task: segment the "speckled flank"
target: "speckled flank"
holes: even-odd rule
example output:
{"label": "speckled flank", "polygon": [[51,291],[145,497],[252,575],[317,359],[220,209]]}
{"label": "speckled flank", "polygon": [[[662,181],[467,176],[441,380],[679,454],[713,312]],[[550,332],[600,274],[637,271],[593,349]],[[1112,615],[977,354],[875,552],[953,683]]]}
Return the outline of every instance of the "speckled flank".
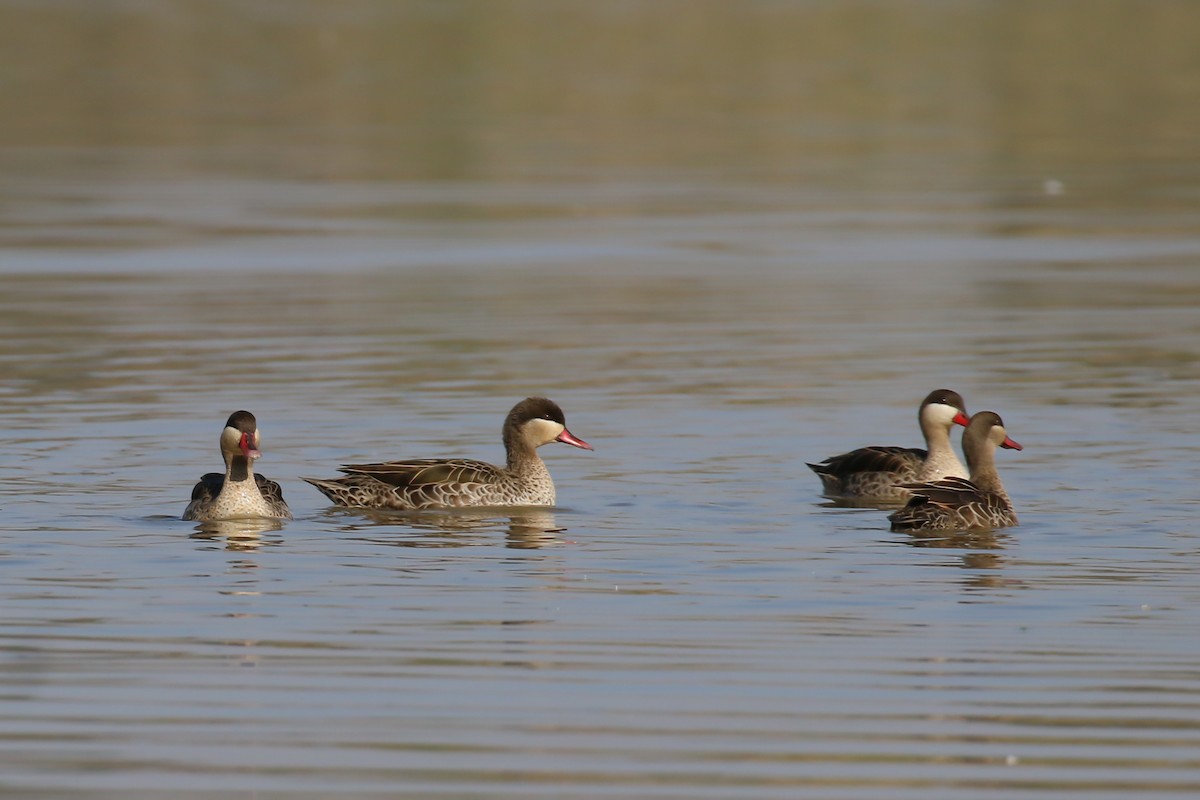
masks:
{"label": "speckled flank", "polygon": [[863,498],[873,498],[901,502],[911,495],[908,490],[901,488],[900,484],[916,480],[917,468],[921,466],[920,457],[913,457],[909,466],[892,471],[865,471],[853,472],[840,476],[820,475],[827,495]]}
{"label": "speckled flank", "polygon": [[809,465],[818,475],[822,482],[825,494],[830,496],[902,501],[908,497],[908,492],[899,488],[900,483],[915,481],[926,455],[926,451],[918,449],[894,447],[865,447],[828,459],[820,465]]}
{"label": "speckled flank", "polygon": [[217,493],[204,492],[190,503],[184,513],[184,520],[209,521],[254,518],[291,518],[291,514],[283,498],[279,485],[260,476],[251,474],[251,479],[235,481],[223,475],[221,486]]}

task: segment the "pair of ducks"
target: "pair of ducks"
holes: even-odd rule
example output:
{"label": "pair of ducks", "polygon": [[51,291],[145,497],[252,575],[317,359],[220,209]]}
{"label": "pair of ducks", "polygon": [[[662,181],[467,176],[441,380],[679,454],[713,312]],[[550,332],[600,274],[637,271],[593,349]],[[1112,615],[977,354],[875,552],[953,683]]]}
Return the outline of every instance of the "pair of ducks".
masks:
{"label": "pair of ducks", "polygon": [[[826,496],[882,505],[906,502],[903,508],[888,516],[893,530],[916,531],[939,531],[1001,528],[1019,524],[1010,499],[1001,482],[995,464],[995,448],[1022,450],[1022,446],[1008,437],[999,414],[984,410],[968,418],[963,398],[952,390],[940,389],[930,393],[919,407],[918,417],[928,450],[897,447],[864,447],[808,466],[820,477]],[[965,469],[950,445],[950,432],[955,424],[966,426],[961,443],[967,464]]]}
{"label": "pair of ducks", "polygon": [[[550,475],[536,448],[555,441],[592,451],[591,445],[569,433],[561,407],[548,399],[532,396],[515,405],[506,418],[502,435],[508,458],[505,468],[470,459],[425,459],[342,466],[345,477],[330,479],[303,478],[340,506],[373,509],[404,510],[472,506],[523,506],[554,505],[556,492]],[[253,471],[253,462],[260,457],[260,435],[254,415],[244,410],[230,415],[219,441],[226,466],[225,474],[208,473],[196,485],[182,519],[203,522],[262,517],[290,519],[291,514],[279,484]]]}

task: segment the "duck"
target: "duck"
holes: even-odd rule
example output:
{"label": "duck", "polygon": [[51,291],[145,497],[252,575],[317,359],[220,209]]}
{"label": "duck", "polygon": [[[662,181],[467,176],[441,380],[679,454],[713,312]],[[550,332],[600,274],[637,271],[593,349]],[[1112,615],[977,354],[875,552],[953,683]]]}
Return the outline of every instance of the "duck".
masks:
{"label": "duck", "polygon": [[529,397],[514,405],[503,423],[502,439],[507,455],[506,467],[496,466],[482,461],[452,458],[431,458],[341,466],[344,477],[328,479],[303,478],[336,504],[343,507],[382,510],[415,510],[477,506],[553,506],[556,501],[555,487],[548,470],[536,449],[555,441],[591,451],[593,447],[567,430],[564,412],[555,402],[543,397]]}
{"label": "duck", "polygon": [[1021,451],[1024,447],[1009,437],[1000,416],[992,411],[981,411],[972,416],[964,432],[962,445],[970,472],[970,479],[954,477],[930,482],[905,484],[912,496],[904,507],[889,516],[892,531],[915,531],[991,529],[1016,526],[1018,521],[1010,499],[1002,484],[995,466],[996,447]]}
{"label": "duck", "polygon": [[824,495],[828,497],[885,503],[903,503],[912,493],[903,487],[905,483],[933,481],[948,477],[968,477],[968,472],[954,451],[950,441],[950,431],[954,425],[967,425],[969,421],[963,399],[959,393],[948,389],[938,389],[929,393],[919,406],[918,417],[927,449],[886,446],[868,446],[828,458],[818,464],[807,464],[821,479]]}
{"label": "duck", "polygon": [[280,485],[253,470],[253,462],[260,457],[260,434],[255,416],[248,411],[240,410],[230,415],[220,436],[220,449],[226,465],[225,473],[206,473],[195,486],[190,501],[183,514],[183,519],[203,522],[239,519],[266,518],[292,519],[292,515],[282,493]]}

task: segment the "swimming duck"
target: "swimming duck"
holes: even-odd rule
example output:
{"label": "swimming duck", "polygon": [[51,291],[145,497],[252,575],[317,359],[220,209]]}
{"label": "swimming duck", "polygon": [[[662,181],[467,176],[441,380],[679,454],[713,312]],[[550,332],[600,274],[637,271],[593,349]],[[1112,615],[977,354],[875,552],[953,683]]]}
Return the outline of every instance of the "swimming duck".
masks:
{"label": "swimming duck", "polygon": [[509,413],[503,426],[502,437],[507,454],[507,466],[501,467],[470,459],[424,459],[344,466],[339,469],[347,476],[333,479],[302,478],[313,485],[335,503],[347,507],[402,510],[473,506],[549,506],[556,502],[555,488],[548,470],[536,451],[539,446],[557,441],[587,450],[593,449],[589,444],[571,434],[565,425],[565,416],[558,405],[546,398],[530,397],[516,404]]}
{"label": "swimming duck", "polygon": [[259,450],[260,436],[254,415],[244,410],[238,410],[229,417],[220,437],[220,447],[226,466],[225,474],[209,473],[204,475],[193,489],[191,500],[183,515],[184,520],[210,521],[255,518],[291,518],[291,514],[278,483],[253,472],[253,462],[262,455]]}
{"label": "swimming duck", "polygon": [[913,482],[926,482],[947,477],[966,477],[968,473],[950,445],[949,431],[955,425],[968,425],[965,404],[958,392],[939,388],[927,395],[920,405],[918,414],[919,422],[928,449],[881,446],[868,446],[826,459],[819,464],[807,464],[822,480],[824,495],[831,497],[898,503],[912,496],[901,484]]}
{"label": "swimming duck", "polygon": [[963,449],[970,471],[970,479],[950,478],[932,482],[905,484],[913,494],[905,507],[889,516],[892,529],[910,531],[991,529],[1018,525],[1017,517],[997,472],[994,459],[996,447],[1021,450],[1023,446],[1008,437],[999,414],[982,410],[972,417],[963,435]]}

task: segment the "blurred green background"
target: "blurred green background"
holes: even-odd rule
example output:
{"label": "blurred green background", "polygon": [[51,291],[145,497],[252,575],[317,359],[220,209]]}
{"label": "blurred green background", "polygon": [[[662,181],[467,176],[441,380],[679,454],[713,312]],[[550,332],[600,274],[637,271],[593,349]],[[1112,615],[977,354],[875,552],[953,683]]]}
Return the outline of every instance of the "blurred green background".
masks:
{"label": "blurred green background", "polygon": [[[1011,177],[1094,181],[1092,202],[1123,202],[1122,195],[1200,173],[1200,4],[1187,0],[823,1],[801,2],[690,0],[585,3],[550,0],[448,0],[419,2],[278,0],[73,0],[42,2],[0,1],[0,140],[7,168],[19,170],[40,152],[39,171],[80,161],[153,174],[221,170],[306,179],[417,181],[683,180],[687,182],[796,182],[847,189],[959,186]],[[1172,202],[1159,191],[1139,201]]]}

